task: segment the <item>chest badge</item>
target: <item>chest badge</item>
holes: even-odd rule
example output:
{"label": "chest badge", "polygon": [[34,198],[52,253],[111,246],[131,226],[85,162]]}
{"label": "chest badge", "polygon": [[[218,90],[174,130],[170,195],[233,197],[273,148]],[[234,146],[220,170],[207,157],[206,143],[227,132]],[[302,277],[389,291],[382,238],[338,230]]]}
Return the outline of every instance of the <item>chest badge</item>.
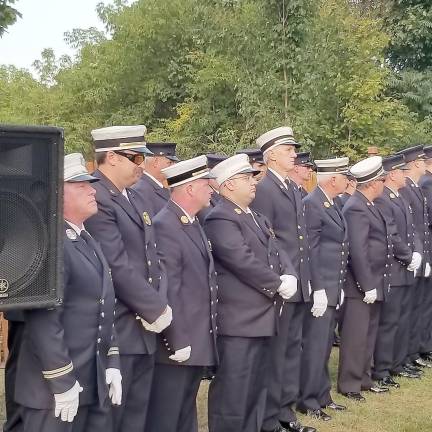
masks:
{"label": "chest badge", "polygon": [[76,240],[77,238],[77,232],[76,234],[75,230],[71,229],[67,229],[66,232],[67,237],[71,240]]}
{"label": "chest badge", "polygon": [[151,219],[148,213],[147,212],[143,212],[143,219],[145,223],[145,224],[150,226],[152,223]]}

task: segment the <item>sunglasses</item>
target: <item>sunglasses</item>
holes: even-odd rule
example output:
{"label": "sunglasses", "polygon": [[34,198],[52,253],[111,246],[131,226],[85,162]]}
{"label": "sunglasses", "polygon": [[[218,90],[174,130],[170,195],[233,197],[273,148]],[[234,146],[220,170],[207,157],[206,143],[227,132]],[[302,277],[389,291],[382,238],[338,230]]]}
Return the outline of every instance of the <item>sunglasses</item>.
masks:
{"label": "sunglasses", "polygon": [[124,157],[128,159],[128,160],[136,165],[140,165],[144,160],[144,158],[142,154],[135,153],[133,154],[127,153],[120,151],[114,151],[114,153]]}

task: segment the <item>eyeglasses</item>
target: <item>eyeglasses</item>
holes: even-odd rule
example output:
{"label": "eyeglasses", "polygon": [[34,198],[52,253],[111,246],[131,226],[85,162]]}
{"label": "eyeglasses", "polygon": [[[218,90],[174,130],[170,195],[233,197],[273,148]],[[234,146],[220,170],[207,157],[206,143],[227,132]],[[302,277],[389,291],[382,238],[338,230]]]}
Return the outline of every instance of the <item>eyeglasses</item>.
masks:
{"label": "eyeglasses", "polygon": [[233,177],[229,180],[235,180],[240,179],[238,180],[247,179],[249,181],[250,181],[255,177],[252,175],[245,175],[237,177]]}
{"label": "eyeglasses", "polygon": [[142,154],[136,153],[127,153],[120,151],[114,151],[114,153],[115,153],[126,158],[130,161],[136,165],[140,165],[144,160],[144,158]]}

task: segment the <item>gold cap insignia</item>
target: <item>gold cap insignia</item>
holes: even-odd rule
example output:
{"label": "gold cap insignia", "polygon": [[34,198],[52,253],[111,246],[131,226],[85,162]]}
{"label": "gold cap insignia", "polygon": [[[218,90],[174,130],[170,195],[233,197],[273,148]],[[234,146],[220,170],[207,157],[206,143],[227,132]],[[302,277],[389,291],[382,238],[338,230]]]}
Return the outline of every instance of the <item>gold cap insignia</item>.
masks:
{"label": "gold cap insignia", "polygon": [[76,231],[72,229],[67,229],[66,232],[67,237],[71,240],[76,240],[78,236],[77,235]]}
{"label": "gold cap insignia", "polygon": [[331,206],[329,202],[325,201],[324,204],[324,205],[326,208],[330,208]]}
{"label": "gold cap insignia", "polygon": [[242,212],[239,208],[235,208],[234,211],[238,214],[240,215]]}
{"label": "gold cap insignia", "polygon": [[184,215],[180,217],[181,222],[184,224],[188,224],[189,222],[189,220],[187,216]]}
{"label": "gold cap insignia", "polygon": [[145,224],[150,226],[152,223],[151,219],[148,213],[147,212],[143,212],[143,219],[145,223]]}
{"label": "gold cap insignia", "polygon": [[391,197],[392,199],[396,198],[395,194],[394,193],[390,193],[389,197],[390,195],[390,199]]}

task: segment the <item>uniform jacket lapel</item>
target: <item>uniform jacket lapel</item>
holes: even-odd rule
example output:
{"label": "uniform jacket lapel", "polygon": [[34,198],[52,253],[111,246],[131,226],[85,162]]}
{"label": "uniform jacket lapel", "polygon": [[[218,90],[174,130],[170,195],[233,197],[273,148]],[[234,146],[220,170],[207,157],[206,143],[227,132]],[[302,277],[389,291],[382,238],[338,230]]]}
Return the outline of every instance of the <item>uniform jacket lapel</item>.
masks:
{"label": "uniform jacket lapel", "polygon": [[407,182],[409,185],[409,187],[414,193],[420,201],[423,205],[424,203],[424,198],[421,190],[419,186],[418,188],[410,178],[407,178]]}
{"label": "uniform jacket lapel", "polygon": [[173,201],[169,201],[168,207],[179,217],[180,221],[183,217],[187,219],[187,223],[182,223],[182,228],[185,233],[197,247],[205,257],[208,257],[207,249],[208,245],[205,245],[200,231],[198,226],[194,224],[190,223],[190,222],[185,214]]}
{"label": "uniform jacket lapel", "polygon": [[286,187],[281,182],[271,171],[267,171],[267,172],[266,176],[274,182],[276,186],[280,189],[283,194],[286,195],[295,205],[295,198],[291,191]]}
{"label": "uniform jacket lapel", "polygon": [[170,193],[168,189],[164,187],[162,188],[150,177],[144,173],[143,176],[143,181],[145,181],[152,186],[152,187],[157,195],[158,195],[162,198],[167,201],[170,199]]}
{"label": "uniform jacket lapel", "polygon": [[113,201],[117,203],[128,215],[134,222],[142,228],[143,226],[140,216],[135,209],[131,204],[125,197],[107,177],[103,175],[100,171],[96,171],[94,174],[95,177],[99,178],[102,185],[108,190]]}
{"label": "uniform jacket lapel", "polygon": [[65,230],[71,230],[77,238],[72,238],[68,236],[68,237],[72,242],[74,246],[93,266],[99,271],[102,265],[99,260],[94,251],[89,246],[76,232],[66,221],[65,226]]}
{"label": "uniform jacket lapel", "polygon": [[355,192],[355,193],[360,200],[366,205],[370,212],[375,218],[381,222],[383,221],[383,218],[381,214],[373,204],[360,192],[359,191]]}
{"label": "uniform jacket lapel", "polygon": [[[342,218],[342,216],[337,209],[335,203],[331,204],[322,190],[318,186],[317,190],[317,194],[318,193],[325,211],[334,222],[343,228],[344,226],[344,222]],[[327,201],[328,205],[324,205]]]}
{"label": "uniform jacket lapel", "polygon": [[387,187],[385,187],[384,191],[385,195],[389,198],[390,203],[394,203],[399,207],[403,214],[406,221],[407,221],[407,213],[410,209],[406,207],[405,202],[401,197],[400,195],[396,195],[392,190]]}

